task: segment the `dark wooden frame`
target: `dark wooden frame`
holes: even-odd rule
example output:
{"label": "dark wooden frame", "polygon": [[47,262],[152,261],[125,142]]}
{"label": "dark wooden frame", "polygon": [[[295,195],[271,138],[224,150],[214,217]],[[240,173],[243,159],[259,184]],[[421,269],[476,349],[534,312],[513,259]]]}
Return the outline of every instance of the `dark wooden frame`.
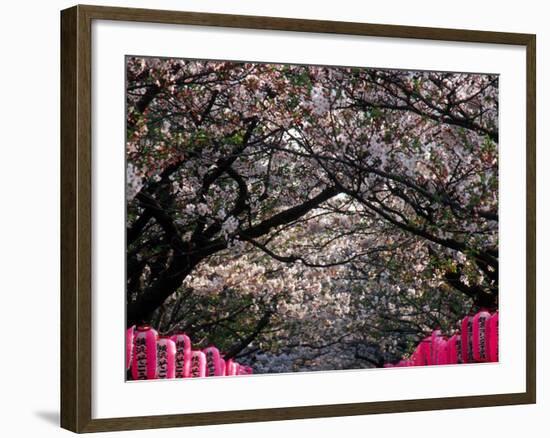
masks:
{"label": "dark wooden frame", "polygon": [[[524,34],[340,22],[264,17],[89,6],[80,5],[61,11],[61,426],[75,432],[87,432],[281,420],[339,416],[536,403],[536,317],[535,252],[536,213],[535,196],[536,79],[535,75],[536,35]],[[189,414],[98,419],[91,419],[92,395],[91,240],[91,179],[92,175],[91,138],[91,20],[113,20],[308,32],[500,44],[525,46],[527,55],[526,69],[527,87],[526,99],[527,107],[527,201],[526,268],[527,278],[526,365],[526,392],[506,394],[297,407]]]}

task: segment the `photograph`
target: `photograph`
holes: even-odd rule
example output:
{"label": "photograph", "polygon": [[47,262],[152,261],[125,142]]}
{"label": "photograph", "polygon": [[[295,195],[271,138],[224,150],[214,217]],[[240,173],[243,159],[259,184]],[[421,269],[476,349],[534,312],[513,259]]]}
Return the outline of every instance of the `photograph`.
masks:
{"label": "photograph", "polygon": [[285,64],[228,60],[190,59],[127,55],[125,59],[126,138],[125,151],[126,203],[126,381],[134,380],[335,371],[380,368],[461,365],[498,362],[499,258],[499,74],[387,69],[372,67]]}

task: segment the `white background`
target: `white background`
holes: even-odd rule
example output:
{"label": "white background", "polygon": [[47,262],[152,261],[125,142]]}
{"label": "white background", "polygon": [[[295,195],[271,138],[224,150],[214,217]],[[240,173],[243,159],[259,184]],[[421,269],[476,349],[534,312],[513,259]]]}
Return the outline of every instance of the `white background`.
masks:
{"label": "white background", "polygon": [[[3,6],[1,21],[2,46],[0,126],[2,130],[0,183],[2,200],[0,235],[0,262],[2,278],[2,319],[4,331],[0,392],[3,409],[0,431],[12,436],[36,436],[46,437],[70,434],[57,428],[59,396],[58,361],[59,310],[59,9],[73,5],[64,1],[26,1]],[[549,77],[550,71],[545,70],[546,41],[550,35],[542,2],[528,1],[508,4],[502,1],[463,1],[451,4],[423,1],[362,2],[351,0],[332,2],[282,1],[273,2],[243,1],[111,1],[105,4],[114,5],[356,21],[481,29],[537,33],[538,37],[538,215],[538,289],[539,403],[534,406],[505,407],[371,416],[208,427],[110,434],[106,436],[176,436],[205,437],[223,434],[227,437],[261,434],[267,437],[307,434],[326,436],[349,434],[421,437],[440,436],[463,436],[467,430],[475,436],[487,435],[509,437],[535,432],[532,436],[544,436],[535,430],[548,424],[548,386],[541,371],[544,363],[549,364],[548,353],[541,348],[549,326],[542,321],[545,307],[543,270],[549,270],[542,251],[548,233],[540,226],[548,217],[543,200],[545,190],[542,171],[549,164],[542,150],[546,132],[542,123],[549,98],[544,76]]]}

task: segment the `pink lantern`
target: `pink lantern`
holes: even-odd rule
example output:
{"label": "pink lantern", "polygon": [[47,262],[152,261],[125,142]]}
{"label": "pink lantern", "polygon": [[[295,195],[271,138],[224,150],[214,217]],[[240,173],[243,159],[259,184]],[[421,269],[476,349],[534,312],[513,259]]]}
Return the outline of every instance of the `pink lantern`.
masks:
{"label": "pink lantern", "polygon": [[447,352],[447,348],[448,340],[441,340],[443,341],[439,344],[438,363],[440,365],[444,365],[448,364],[447,358],[448,356]]}
{"label": "pink lantern", "polygon": [[499,313],[495,312],[489,319],[488,326],[488,360],[491,362],[498,362],[499,358]]}
{"label": "pink lantern", "polygon": [[237,375],[238,368],[238,363],[234,362],[232,359],[228,359],[227,361],[226,359],[226,375],[228,376],[232,376]]}
{"label": "pink lantern", "polygon": [[473,359],[477,362],[485,362],[489,360],[487,344],[488,340],[487,331],[488,326],[491,315],[486,311],[480,311],[474,316],[473,321],[472,337]]}
{"label": "pink lantern", "polygon": [[442,365],[447,363],[446,351],[446,347],[447,341],[443,337],[440,330],[435,330],[430,337],[430,365]]}
{"label": "pink lantern", "polygon": [[224,374],[221,368],[220,361],[221,363],[219,350],[215,346],[211,346],[204,349],[203,351],[206,357],[206,376],[220,376]]}
{"label": "pink lantern", "polygon": [[462,351],[461,338],[460,334],[454,334],[447,342],[447,349],[446,347],[447,355],[447,364],[457,364],[462,363]]}
{"label": "pink lantern", "polygon": [[197,350],[193,350],[191,354],[191,358],[190,377],[206,377],[206,357],[203,351]]}
{"label": "pink lantern", "polygon": [[467,316],[462,320],[461,327],[461,332],[462,350],[461,348],[462,362],[465,363],[471,363],[474,361],[473,352],[473,343],[472,345],[473,337],[473,316]]}
{"label": "pink lantern", "polygon": [[176,343],[167,336],[162,336],[157,342],[157,378],[162,379],[170,379],[175,377],[175,367]]}
{"label": "pink lantern", "polygon": [[185,334],[176,334],[171,337],[172,341],[174,341],[176,347],[175,364],[175,378],[185,378],[190,376],[191,357],[191,353],[192,349],[190,338]]}
{"label": "pink lantern", "polygon": [[219,365],[221,376],[225,376],[226,374],[226,363],[224,359],[223,359],[220,354]]}
{"label": "pink lantern", "polygon": [[414,366],[423,366],[431,364],[430,355],[430,347],[431,341],[430,337],[426,337],[428,338],[423,339],[413,352],[412,359]]}
{"label": "pink lantern", "polygon": [[249,366],[242,366],[243,374],[245,374],[249,375],[253,374],[253,368]]}
{"label": "pink lantern", "polygon": [[137,327],[137,328],[134,334],[134,343],[132,365],[132,376],[134,380],[156,379],[156,344],[158,335],[156,330],[147,325]]}
{"label": "pink lantern", "polygon": [[385,363],[383,366],[383,368],[391,368],[395,367],[395,365],[391,363]]}
{"label": "pink lantern", "polygon": [[134,339],[134,335],[135,327],[134,325],[132,326],[126,330],[126,370],[130,369],[132,362],[132,358]]}

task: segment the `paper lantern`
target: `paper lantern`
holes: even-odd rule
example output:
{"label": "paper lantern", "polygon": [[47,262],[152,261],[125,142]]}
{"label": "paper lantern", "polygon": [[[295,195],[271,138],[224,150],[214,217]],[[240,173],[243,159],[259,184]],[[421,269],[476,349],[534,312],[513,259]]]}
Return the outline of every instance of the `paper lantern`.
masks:
{"label": "paper lantern", "polygon": [[473,318],[472,338],[473,360],[476,362],[486,362],[489,360],[487,344],[488,342],[487,329],[491,315],[486,311],[480,311]]}
{"label": "paper lantern", "polygon": [[491,362],[498,362],[499,358],[498,356],[499,354],[499,315],[497,311],[489,318],[488,327],[488,360]]}
{"label": "paper lantern", "polygon": [[455,334],[449,338],[446,345],[447,359],[447,364],[457,364],[462,363],[462,349],[461,338],[460,334]]}
{"label": "paper lantern", "polygon": [[462,343],[461,347],[462,363],[471,363],[474,361],[473,354],[473,346],[472,342],[473,338],[473,316],[467,316],[463,318],[461,325],[461,339]]}
{"label": "paper lantern", "polygon": [[435,330],[430,337],[430,356],[429,365],[442,365],[447,363],[447,357],[446,346],[447,342],[442,335],[440,330]]}
{"label": "paper lantern", "polygon": [[134,380],[156,379],[156,345],[158,333],[154,329],[147,325],[138,327],[137,328],[134,334],[134,341],[132,365],[132,376]]}
{"label": "paper lantern", "polygon": [[162,337],[158,338],[157,345],[157,379],[170,379],[175,377],[175,366],[176,346],[174,341],[168,337]]}
{"label": "paper lantern", "polygon": [[430,347],[431,341],[429,337],[422,340],[413,353],[412,358],[411,358],[415,366],[421,366],[430,365]]}
{"label": "paper lantern", "polygon": [[190,338],[185,334],[174,334],[171,338],[174,342],[176,347],[175,364],[175,378],[185,378],[190,376],[191,356],[192,347]]}
{"label": "paper lantern", "polygon": [[134,340],[134,336],[135,326],[132,326],[126,330],[126,370],[130,369],[132,362],[132,357]]}
{"label": "paper lantern", "polygon": [[448,341],[445,339],[441,339],[438,343],[436,347],[437,349],[436,356],[436,360],[435,364],[438,365],[444,365],[448,364],[447,357],[447,345]]}
{"label": "paper lantern", "polygon": [[215,346],[211,346],[204,349],[203,351],[206,357],[206,376],[219,376],[223,375],[222,368],[220,364],[221,360],[219,351]]}
{"label": "paper lantern", "polygon": [[191,358],[190,377],[206,377],[206,357],[203,351],[197,350],[193,350],[191,353]]}
{"label": "paper lantern", "polygon": [[232,376],[237,375],[238,367],[238,363],[235,362],[231,359],[227,360],[226,361],[226,369],[225,369],[227,377],[228,376]]}
{"label": "paper lantern", "polygon": [[219,365],[221,376],[225,376],[226,374],[226,363],[220,353]]}

